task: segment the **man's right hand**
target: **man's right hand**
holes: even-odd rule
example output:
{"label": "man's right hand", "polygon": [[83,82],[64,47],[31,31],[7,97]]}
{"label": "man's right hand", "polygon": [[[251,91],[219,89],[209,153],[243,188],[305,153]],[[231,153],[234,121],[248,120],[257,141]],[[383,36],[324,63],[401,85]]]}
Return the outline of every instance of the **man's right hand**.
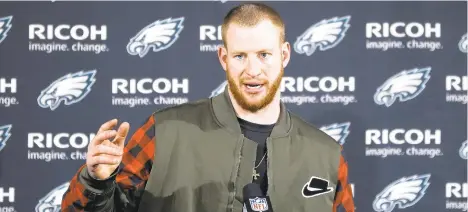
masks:
{"label": "man's right hand", "polygon": [[[120,163],[122,159],[123,152],[125,140],[129,131],[129,123],[125,122],[121,124],[117,131],[112,129],[117,125],[118,121],[117,119],[113,119],[103,124],[100,128],[96,135],[93,139],[88,146],[88,150],[87,154],[86,159],[87,168],[89,173],[93,178],[102,180],[106,179],[116,170]],[[110,139],[114,137],[115,137],[111,142]]]}

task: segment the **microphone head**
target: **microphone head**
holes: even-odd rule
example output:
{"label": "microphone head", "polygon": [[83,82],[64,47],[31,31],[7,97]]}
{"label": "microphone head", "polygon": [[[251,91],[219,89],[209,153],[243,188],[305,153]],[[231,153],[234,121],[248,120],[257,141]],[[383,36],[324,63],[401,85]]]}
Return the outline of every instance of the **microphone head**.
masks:
{"label": "microphone head", "polygon": [[243,195],[244,201],[248,199],[250,197],[263,196],[261,189],[259,185],[254,183],[249,183],[243,187]]}
{"label": "microphone head", "polygon": [[245,185],[243,189],[243,195],[244,203],[243,212],[273,212],[272,205],[270,200],[268,196],[264,196],[258,184],[250,183],[246,185]]}

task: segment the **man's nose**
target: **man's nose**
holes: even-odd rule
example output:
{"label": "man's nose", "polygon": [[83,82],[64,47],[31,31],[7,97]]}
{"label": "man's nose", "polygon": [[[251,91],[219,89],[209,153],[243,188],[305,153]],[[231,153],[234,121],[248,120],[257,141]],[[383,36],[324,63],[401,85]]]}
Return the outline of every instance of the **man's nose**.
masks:
{"label": "man's nose", "polygon": [[254,59],[249,59],[246,68],[245,73],[251,77],[255,77],[261,74],[261,67],[259,62]]}

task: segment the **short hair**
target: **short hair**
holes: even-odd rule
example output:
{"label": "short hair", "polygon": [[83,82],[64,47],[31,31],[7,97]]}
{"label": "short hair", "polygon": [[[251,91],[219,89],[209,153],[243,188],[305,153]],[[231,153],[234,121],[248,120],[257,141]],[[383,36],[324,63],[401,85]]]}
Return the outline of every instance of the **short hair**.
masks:
{"label": "short hair", "polygon": [[222,37],[224,45],[226,46],[226,33],[230,24],[233,23],[237,24],[241,26],[250,27],[254,27],[262,21],[268,20],[272,22],[276,26],[280,29],[280,42],[282,43],[286,41],[285,34],[285,25],[283,20],[277,11],[271,7],[265,4],[261,3],[244,3],[231,9],[224,18],[222,26]]}

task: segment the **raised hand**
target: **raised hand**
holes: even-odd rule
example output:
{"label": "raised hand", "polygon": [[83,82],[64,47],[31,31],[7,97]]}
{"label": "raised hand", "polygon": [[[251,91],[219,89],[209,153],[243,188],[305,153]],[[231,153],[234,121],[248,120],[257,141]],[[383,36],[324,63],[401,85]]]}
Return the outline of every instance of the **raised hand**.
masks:
{"label": "raised hand", "polygon": [[[93,139],[88,146],[88,150],[86,158],[86,162],[88,171],[91,176],[96,179],[106,179],[116,170],[120,163],[122,159],[123,152],[125,141],[129,131],[129,123],[123,122],[119,127],[117,132],[113,128],[117,125],[118,121],[117,119],[113,119],[101,125],[101,126],[96,135]],[[112,141],[110,139],[114,137]]]}

